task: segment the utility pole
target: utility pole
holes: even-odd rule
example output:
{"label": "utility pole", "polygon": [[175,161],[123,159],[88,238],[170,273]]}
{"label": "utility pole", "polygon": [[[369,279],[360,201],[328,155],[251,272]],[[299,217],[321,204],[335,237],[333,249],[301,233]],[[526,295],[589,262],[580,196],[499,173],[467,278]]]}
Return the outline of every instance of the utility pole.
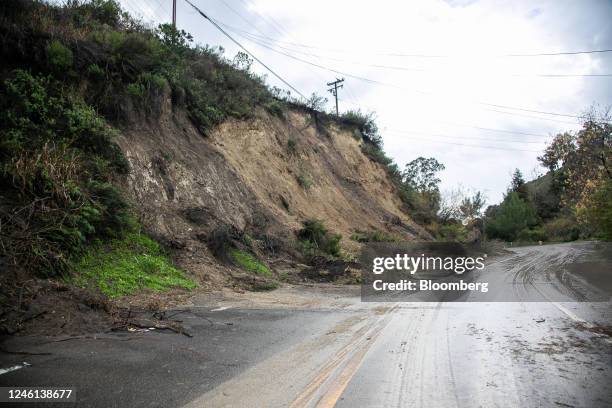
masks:
{"label": "utility pole", "polygon": [[336,112],[336,115],[339,116],[338,101],[338,89],[343,87],[343,85],[338,85],[344,82],[344,78],[340,79],[337,78],[336,81],[330,82],[332,83],[327,83],[328,86],[332,86],[334,87],[327,90],[335,97]]}
{"label": "utility pole", "polygon": [[172,24],[174,29],[176,29],[176,0],[173,0],[172,15]]}

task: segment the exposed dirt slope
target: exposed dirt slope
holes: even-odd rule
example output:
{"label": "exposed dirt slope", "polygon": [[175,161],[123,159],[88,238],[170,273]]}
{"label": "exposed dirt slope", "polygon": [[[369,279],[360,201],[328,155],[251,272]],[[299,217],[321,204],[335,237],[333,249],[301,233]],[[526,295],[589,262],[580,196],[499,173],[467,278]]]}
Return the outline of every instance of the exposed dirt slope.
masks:
{"label": "exposed dirt slope", "polygon": [[[224,123],[205,138],[193,126],[182,110],[173,111],[169,98],[155,120],[135,120],[123,129],[118,141],[133,167],[126,188],[140,214],[143,225],[152,233],[175,249],[179,265],[196,274],[210,279],[212,286],[224,279],[219,266],[211,256],[204,242],[211,230],[221,224],[229,224],[256,237],[272,236],[288,248],[295,242],[295,232],[306,218],[321,219],[331,231],[343,235],[342,246],[349,254],[358,250],[358,244],[348,238],[357,230],[382,230],[404,239],[429,236],[402,211],[402,205],[382,166],[369,160],[361,151],[360,144],[349,129],[341,129],[333,125],[319,131],[309,113],[294,111],[285,113],[283,118],[261,111],[253,118],[245,121],[231,120]],[[307,189],[297,181],[300,176],[313,184]]]}

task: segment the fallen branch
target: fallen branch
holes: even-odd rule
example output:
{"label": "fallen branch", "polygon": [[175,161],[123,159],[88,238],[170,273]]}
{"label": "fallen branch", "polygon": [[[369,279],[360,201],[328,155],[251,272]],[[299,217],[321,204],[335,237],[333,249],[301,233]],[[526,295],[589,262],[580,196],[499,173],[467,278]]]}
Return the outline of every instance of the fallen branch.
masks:
{"label": "fallen branch", "polygon": [[175,322],[165,322],[163,323],[154,321],[146,320],[131,320],[126,323],[119,326],[114,327],[113,330],[120,330],[125,328],[134,327],[144,329],[169,330],[174,332],[178,334],[182,334],[188,337],[193,337],[193,335],[186,331],[183,326]]}

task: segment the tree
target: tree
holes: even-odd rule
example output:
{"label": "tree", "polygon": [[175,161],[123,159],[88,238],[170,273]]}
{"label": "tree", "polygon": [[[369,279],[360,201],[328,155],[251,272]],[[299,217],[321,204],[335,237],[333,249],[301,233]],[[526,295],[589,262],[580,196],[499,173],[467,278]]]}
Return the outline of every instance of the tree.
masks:
{"label": "tree", "polygon": [[601,191],[606,191],[606,185],[612,178],[612,129],[610,108],[599,110],[593,107],[584,117],[583,128],[575,134],[565,133],[557,135],[553,141],[546,149],[544,155],[538,158],[542,165],[548,168],[553,174],[553,186],[561,197],[562,205],[569,209],[574,210],[581,225],[593,232],[600,227],[594,223],[597,218],[590,216],[591,210],[596,205],[596,198],[601,196]]}
{"label": "tree", "polygon": [[612,180],[607,180],[593,195],[591,205],[586,211],[588,219],[591,225],[595,226],[595,235],[606,240],[612,240]]}
{"label": "tree", "polygon": [[445,169],[445,166],[434,158],[428,158],[420,157],[406,164],[403,174],[403,181],[408,184],[420,193],[432,193],[437,192],[439,196],[439,189],[438,185],[442,181],[435,175],[439,172]]}
{"label": "tree", "polygon": [[324,111],[325,107],[326,102],[327,103],[328,99],[313,92],[306,102],[307,107],[315,111],[319,111],[320,112]]}
{"label": "tree", "polygon": [[516,192],[520,198],[526,201],[529,201],[529,196],[527,187],[523,176],[521,171],[517,168],[513,171],[511,183],[509,190],[511,192]]}
{"label": "tree", "polygon": [[440,171],[444,170],[444,165],[440,163],[434,158],[426,158],[420,157],[406,164],[404,172],[401,175],[401,180],[402,190],[404,190],[409,198],[409,205],[413,212],[413,217],[424,223],[428,223],[436,220],[440,205],[441,196],[438,186],[441,180],[435,175]]}
{"label": "tree", "polygon": [[190,45],[193,41],[193,36],[185,31],[176,29],[173,25],[165,23],[158,26],[157,33],[159,40],[166,46],[178,54],[183,54],[189,49]]}
{"label": "tree", "polygon": [[509,192],[506,196],[503,202],[495,212],[493,217],[488,221],[486,231],[491,238],[498,238],[510,241],[514,241],[520,232],[530,227],[534,226],[537,222],[535,211],[531,204],[522,200],[516,192]]}
{"label": "tree", "polygon": [[486,201],[484,196],[479,190],[470,197],[464,197],[460,204],[459,208],[462,219],[462,221],[467,222],[479,217],[484,206]]}
{"label": "tree", "polygon": [[553,141],[546,149],[544,155],[537,159],[552,172],[563,170],[566,179],[565,190],[565,198],[568,204],[578,204],[585,196],[590,194],[607,179],[612,179],[612,132],[611,117],[609,108],[599,112],[593,107],[590,112],[586,114],[583,128],[575,134],[565,133],[557,135]]}
{"label": "tree", "polygon": [[439,220],[443,223],[450,223],[461,220],[461,215],[460,206],[462,201],[465,197],[465,194],[461,187],[448,191],[445,191],[441,197],[440,208],[438,214]]}
{"label": "tree", "polygon": [[549,171],[554,172],[560,168],[570,155],[574,154],[576,149],[575,138],[571,133],[565,132],[556,136],[553,140],[546,148],[543,155],[538,157],[538,161],[545,167],[549,169]]}
{"label": "tree", "polygon": [[440,204],[440,208],[438,215],[441,222],[446,223],[451,223],[455,221],[466,223],[480,216],[485,202],[484,194],[478,191],[472,193],[465,191],[461,186],[453,190],[445,192],[442,196]]}

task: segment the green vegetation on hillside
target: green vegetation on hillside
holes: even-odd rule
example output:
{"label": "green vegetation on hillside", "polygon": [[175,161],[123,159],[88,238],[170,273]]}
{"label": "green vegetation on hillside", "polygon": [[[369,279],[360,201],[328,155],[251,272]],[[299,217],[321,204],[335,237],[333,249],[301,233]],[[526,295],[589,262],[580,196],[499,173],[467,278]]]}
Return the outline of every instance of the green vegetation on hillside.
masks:
{"label": "green vegetation on hillside", "polygon": [[[0,260],[42,277],[55,276],[93,281],[109,296],[125,294],[139,288],[159,289],[169,286],[192,286],[158,249],[153,250],[151,246],[131,245],[138,227],[130,213],[129,205],[115,186],[129,171],[128,162],[113,140],[116,134],[113,125],[135,112],[148,113],[155,109],[163,90],[185,78],[183,65],[176,62],[185,58],[189,36],[164,27],[154,30],[148,29],[122,12],[117,2],[98,0],[83,2],[72,1],[63,6],[28,0],[7,0],[0,5],[0,59],[0,190]],[[237,103],[234,99],[223,105],[227,111]],[[188,105],[194,96],[186,95],[182,98]],[[138,234],[140,244],[148,238]],[[172,89],[180,94],[180,85]]]}
{"label": "green vegetation on hillside", "polygon": [[439,180],[435,175],[444,169],[444,165],[440,163],[434,158],[426,158],[420,157],[406,164],[403,172],[392,159],[387,156],[383,149],[383,140],[380,134],[372,113],[367,114],[357,110],[344,113],[338,119],[339,123],[346,126],[356,127],[363,142],[361,146],[362,151],[369,159],[382,165],[385,169],[396,189],[398,195],[415,221],[424,224],[431,224],[438,220],[437,214],[440,204]]}
{"label": "green vegetation on hillside", "polygon": [[[203,134],[228,117],[247,117],[259,106],[264,106],[276,111],[283,110],[275,103],[275,95],[266,86],[263,79],[250,71],[251,61],[246,54],[240,53],[232,60],[225,59],[221,47],[194,46],[190,35],[167,24],[152,28],[122,12],[118,2],[111,0],[74,1],[62,6],[27,0],[8,0],[1,6],[3,40],[7,46],[2,48],[6,69],[26,67],[37,73],[51,74],[56,78],[75,85],[87,103],[93,106],[107,118],[113,120],[130,118],[135,111],[150,113],[158,111],[164,94],[170,92],[174,104],[185,106],[192,120]],[[22,41],[25,35],[29,41]]]}
{"label": "green vegetation on hillside", "polygon": [[157,290],[167,290],[171,288],[177,288],[192,289],[196,287],[195,283],[184,276],[183,272],[175,268],[156,242],[145,236],[137,233],[128,233],[121,239],[116,239],[106,243],[96,242],[75,263],[75,270],[79,272],[75,277],[67,279],[79,287],[98,287],[106,296],[113,297],[128,295],[144,289]]}
{"label": "green vegetation on hillside", "polygon": [[4,81],[0,90],[0,187],[3,191],[0,208],[2,249],[11,260],[42,274],[51,276],[67,271],[70,259],[85,248],[86,244],[95,238],[114,238],[132,226],[127,204],[111,183],[114,177],[127,173],[128,165],[119,148],[112,140],[115,133],[99,115],[68,87],[50,77],[36,76],[22,70],[15,70],[11,78]]}
{"label": "green vegetation on hillside", "polygon": [[338,234],[331,234],[321,221],[313,219],[310,219],[303,222],[303,227],[298,232],[298,238],[302,241],[303,250],[306,255],[316,255],[320,253],[332,256],[339,256],[341,251],[340,244],[342,236]]}
{"label": "green vegetation on hillside", "polygon": [[271,277],[272,273],[268,267],[252,255],[244,251],[236,249],[232,249],[228,252],[233,262],[239,266],[247,270],[266,277]]}

